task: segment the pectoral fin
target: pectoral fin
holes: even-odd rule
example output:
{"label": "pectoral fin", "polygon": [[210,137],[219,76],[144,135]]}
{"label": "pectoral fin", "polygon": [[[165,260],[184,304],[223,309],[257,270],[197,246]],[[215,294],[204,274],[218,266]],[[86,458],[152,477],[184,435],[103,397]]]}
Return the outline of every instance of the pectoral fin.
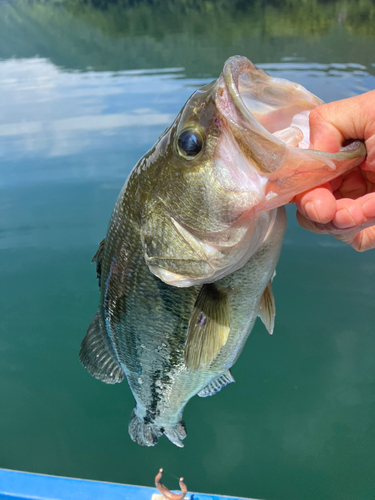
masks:
{"label": "pectoral fin", "polygon": [[266,328],[269,334],[273,334],[275,319],[276,312],[274,296],[273,295],[271,281],[270,281],[263,293],[260,303],[259,313],[258,314]]}
{"label": "pectoral fin", "polygon": [[120,364],[117,359],[107,336],[99,311],[95,316],[87,331],[86,335],[82,342],[79,357],[82,364],[91,376],[108,384],[113,384],[121,382],[125,376]]}
{"label": "pectoral fin", "polygon": [[228,292],[218,289],[215,284],[205,284],[202,287],[197,298],[192,314],[189,321],[185,351],[185,362],[187,367],[192,370],[197,370],[207,366],[216,356],[227,341],[230,329],[230,308]]}

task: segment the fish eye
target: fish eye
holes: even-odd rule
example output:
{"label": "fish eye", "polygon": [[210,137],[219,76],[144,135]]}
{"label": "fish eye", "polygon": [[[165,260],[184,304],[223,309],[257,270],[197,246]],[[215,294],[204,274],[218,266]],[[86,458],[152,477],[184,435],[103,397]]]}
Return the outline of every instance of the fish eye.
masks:
{"label": "fish eye", "polygon": [[195,158],[199,154],[202,149],[203,145],[203,139],[201,133],[195,129],[189,128],[182,131],[179,135],[177,141],[177,149],[179,154],[183,157],[189,160]]}

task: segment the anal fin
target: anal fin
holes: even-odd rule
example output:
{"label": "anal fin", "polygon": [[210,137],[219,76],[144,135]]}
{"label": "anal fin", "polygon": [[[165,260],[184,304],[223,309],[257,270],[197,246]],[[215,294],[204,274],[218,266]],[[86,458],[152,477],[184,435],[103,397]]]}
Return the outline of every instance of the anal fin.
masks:
{"label": "anal fin", "polygon": [[98,312],[95,316],[87,331],[86,335],[82,341],[79,355],[80,361],[89,374],[95,378],[107,384],[113,384],[121,382],[124,379],[125,375],[116,357],[107,335],[100,313]]}
{"label": "anal fin", "polygon": [[261,298],[259,312],[258,314],[260,318],[265,326],[269,334],[271,335],[273,334],[275,319],[276,312],[274,296],[273,295],[271,281],[270,281],[265,289]]}
{"label": "anal fin", "polygon": [[198,392],[198,397],[204,397],[211,396],[215,394],[230,383],[234,383],[235,381],[229,369],[227,371],[217,377],[206,386],[202,390]]}

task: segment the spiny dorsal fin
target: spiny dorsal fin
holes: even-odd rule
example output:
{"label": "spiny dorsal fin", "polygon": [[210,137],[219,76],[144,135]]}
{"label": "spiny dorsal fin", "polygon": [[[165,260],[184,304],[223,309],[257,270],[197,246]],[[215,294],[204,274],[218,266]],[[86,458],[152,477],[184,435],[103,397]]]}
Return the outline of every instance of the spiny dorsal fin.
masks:
{"label": "spiny dorsal fin", "polygon": [[230,305],[227,291],[223,291],[218,289],[215,284],[204,284],[199,293],[192,313],[189,321],[185,351],[185,361],[186,365],[189,369],[194,370],[207,366],[216,356],[227,341],[230,329]]}
{"label": "spiny dorsal fin", "polygon": [[87,331],[86,335],[82,342],[79,357],[82,364],[87,371],[95,378],[107,384],[113,384],[121,382],[125,376],[123,371],[119,363],[116,358],[115,354],[107,336],[100,313],[98,312],[95,316]]}
{"label": "spiny dorsal fin", "polygon": [[230,383],[234,383],[235,381],[229,369],[227,371],[220,375],[212,381],[205,387],[201,391],[197,392],[199,397],[204,397],[211,396],[215,394]]}
{"label": "spiny dorsal fin", "polygon": [[91,263],[96,262],[96,267],[97,277],[99,285],[100,288],[101,284],[101,275],[102,261],[104,256],[105,240],[104,238],[99,244],[99,247],[97,251],[93,257],[91,261]]}
{"label": "spiny dorsal fin", "polygon": [[273,334],[275,319],[276,312],[274,296],[273,295],[271,281],[270,281],[264,291],[260,302],[260,306],[258,314],[265,326],[269,334]]}

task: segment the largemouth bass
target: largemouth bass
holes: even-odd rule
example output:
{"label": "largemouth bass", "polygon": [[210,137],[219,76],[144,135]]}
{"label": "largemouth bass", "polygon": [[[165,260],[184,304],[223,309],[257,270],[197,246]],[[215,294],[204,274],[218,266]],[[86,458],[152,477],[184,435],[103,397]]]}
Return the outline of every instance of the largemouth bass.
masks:
{"label": "largemouth bass", "polygon": [[191,96],[173,123],[134,168],[120,193],[111,217],[106,237],[95,256],[101,294],[99,309],[81,345],[80,361],[93,377],[110,384],[121,382],[126,377],[136,402],[129,424],[129,432],[133,441],[146,446],[154,446],[163,433],[179,448],[187,434],[181,413],[189,399],[196,394],[203,397],[213,395],[233,380],[230,369],[237,360],[258,315],[270,334],[274,330],[275,307],[271,284],[279,256],[286,223],[284,205],[299,193],[330,180],[359,164],[366,154],[364,144],[355,142],[335,155],[309,150],[308,114],[322,101],[298,84],[269,76],[244,57],[234,56],[227,61],[219,78]]}

